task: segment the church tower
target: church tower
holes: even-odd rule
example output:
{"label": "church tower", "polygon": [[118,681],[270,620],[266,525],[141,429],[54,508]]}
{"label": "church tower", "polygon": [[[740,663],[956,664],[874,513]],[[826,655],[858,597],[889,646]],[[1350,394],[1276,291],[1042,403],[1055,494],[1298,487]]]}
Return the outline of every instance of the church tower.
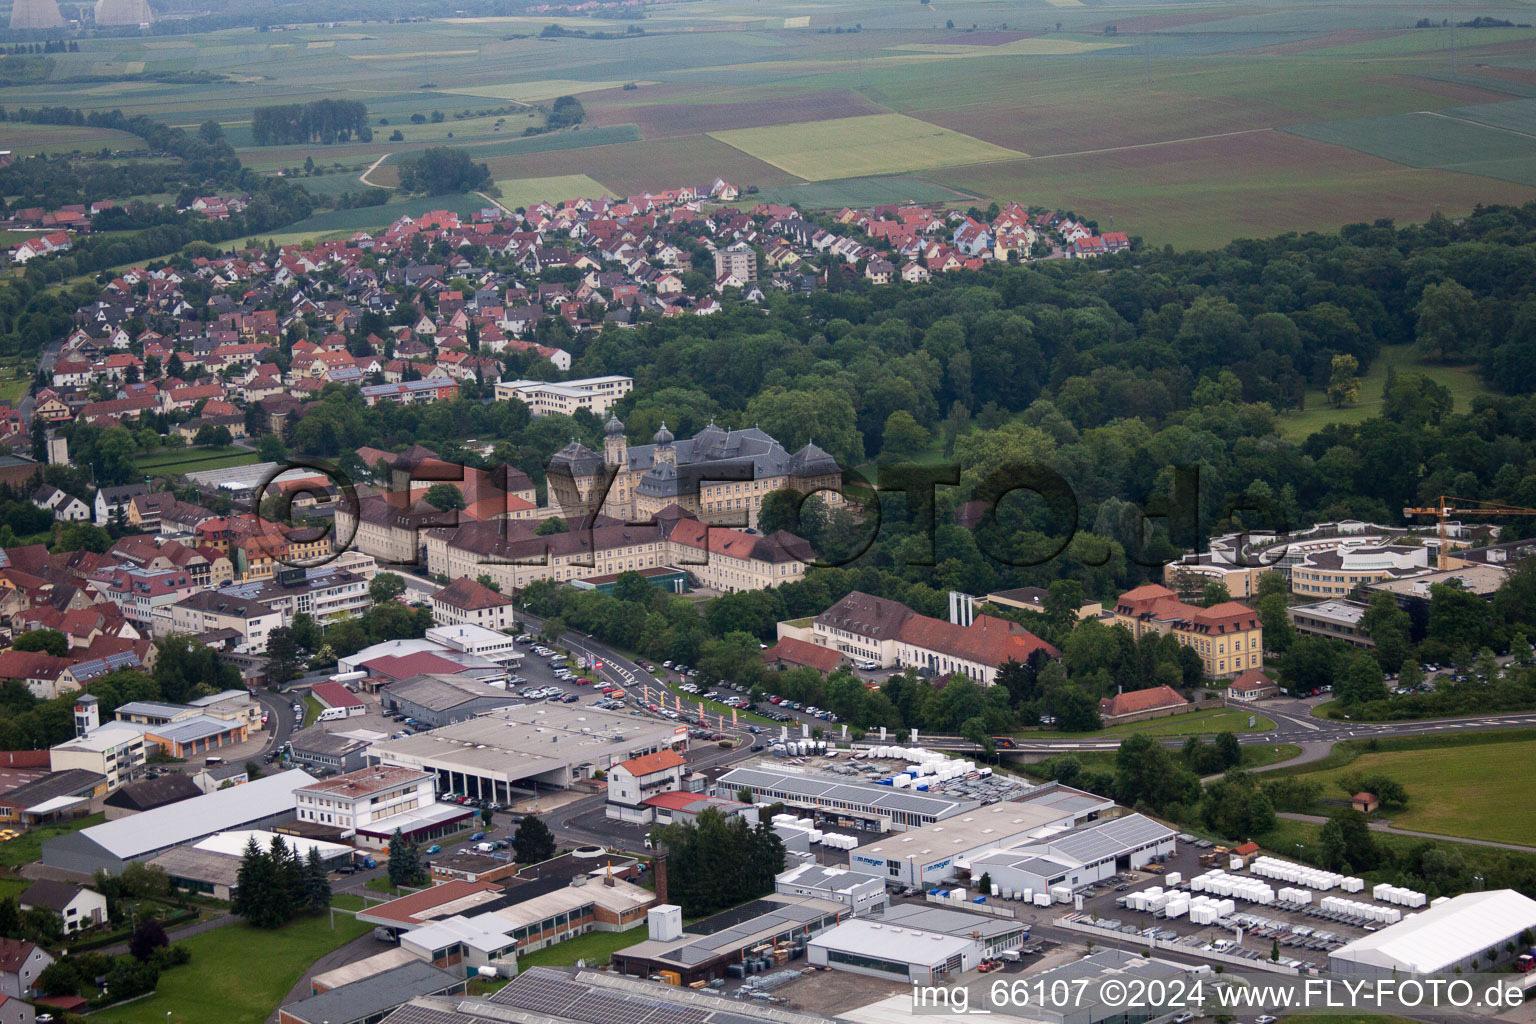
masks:
{"label": "church tower", "polygon": [[673,445],[674,437],[663,422],[653,438],[655,449],[654,459],[657,464],[676,465],[676,453]]}
{"label": "church tower", "polygon": [[624,431],[624,425],[615,414],[611,416],[605,427],[604,459],[606,465],[619,467],[621,473],[627,462],[627,441]]}

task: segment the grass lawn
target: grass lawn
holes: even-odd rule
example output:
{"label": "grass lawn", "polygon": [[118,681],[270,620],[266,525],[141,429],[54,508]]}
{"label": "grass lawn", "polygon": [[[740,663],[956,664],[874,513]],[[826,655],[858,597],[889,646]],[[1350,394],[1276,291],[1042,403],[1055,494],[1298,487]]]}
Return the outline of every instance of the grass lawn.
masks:
{"label": "grass lawn", "polygon": [[304,712],[303,727],[308,727],[315,721],[324,709],[317,699],[312,696],[306,696],[303,698]]}
{"label": "grass lawn", "polygon": [[1363,751],[1351,763],[1304,774],[1323,785],[1324,797],[1337,799],[1343,795],[1336,781],[1346,773],[1382,773],[1400,782],[1409,794],[1407,808],[1380,815],[1394,826],[1410,830],[1529,845],[1533,838],[1528,811],[1498,786],[1488,786],[1488,780],[1521,778],[1536,753],[1536,738],[1504,742],[1398,750]]}
{"label": "grass lawn", "polygon": [[26,395],[31,379],[25,375],[11,376],[0,376],[0,400],[16,404]]}
{"label": "grass lawn", "polygon": [[9,899],[17,899],[32,885],[31,880],[25,878],[8,876],[0,878],[0,900]]}
{"label": "grass lawn", "polygon": [[520,954],[518,960],[520,969],[536,966],[571,966],[579,959],[592,963],[607,963],[612,953],[644,940],[645,935],[643,927],[622,932],[593,931],[532,953]]}
{"label": "grass lawn", "polygon": [[41,842],[51,838],[105,822],[105,814],[98,813],[68,823],[40,826],[25,831],[17,838],[0,845],[0,867],[15,867],[36,861],[40,858]]}
{"label": "grass lawn", "polygon": [[333,895],[332,905],[340,910],[357,911],[364,909],[368,903],[363,897],[350,893],[338,893]]}
{"label": "grass lawn", "polygon": [[219,446],[202,448],[171,449],[144,456],[135,462],[141,470],[156,475],[174,475],[232,467],[259,462],[259,456],[254,452],[230,446]]}
{"label": "grass lawn", "polygon": [[332,931],[329,916],[299,919],[280,929],[267,931],[240,924],[215,929],[179,942],[193,954],[190,965],[165,972],[153,997],[92,1015],[94,1020],[110,1024],[164,1024],[169,1012],[186,1021],[218,1021],[222,1024],[261,1024],[282,1001],[307,968],[322,955],[368,932],[372,927],[339,913]]}
{"label": "grass lawn", "polygon": [[1361,380],[1360,403],[1342,408],[1330,407],[1322,390],[1307,390],[1305,400],[1306,410],[1286,413],[1278,419],[1279,429],[1284,436],[1299,441],[1333,423],[1354,424],[1380,414],[1382,394],[1390,365],[1399,370],[1419,373],[1448,388],[1452,394],[1455,413],[1467,412],[1475,398],[1490,393],[1470,367],[1420,363],[1410,346],[1384,348]]}
{"label": "grass lawn", "polygon": [[1059,738],[1114,739],[1139,734],[1161,736],[1211,735],[1225,731],[1242,732],[1265,732],[1275,728],[1273,721],[1261,715],[1252,716],[1256,719],[1254,727],[1247,726],[1250,712],[1234,709],[1212,708],[1174,716],[1112,726],[1096,732],[1027,732],[1016,734],[1025,738]]}

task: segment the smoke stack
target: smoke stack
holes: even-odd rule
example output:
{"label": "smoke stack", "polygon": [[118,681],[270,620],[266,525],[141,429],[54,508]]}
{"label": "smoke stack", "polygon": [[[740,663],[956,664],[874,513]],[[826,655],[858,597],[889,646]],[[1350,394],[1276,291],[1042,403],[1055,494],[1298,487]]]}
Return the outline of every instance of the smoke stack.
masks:
{"label": "smoke stack", "polygon": [[660,905],[668,903],[667,857],[665,853],[658,852],[652,862],[653,875],[657,900]]}

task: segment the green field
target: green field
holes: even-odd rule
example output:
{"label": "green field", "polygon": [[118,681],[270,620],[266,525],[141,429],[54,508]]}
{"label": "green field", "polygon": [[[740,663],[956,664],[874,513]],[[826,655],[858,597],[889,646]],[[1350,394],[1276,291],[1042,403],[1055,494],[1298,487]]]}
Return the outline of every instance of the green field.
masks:
{"label": "green field", "polygon": [[18,156],[41,154],[51,155],[100,150],[104,147],[113,150],[139,151],[145,149],[145,144],[137,137],[124,132],[87,126],[44,125],[18,122],[0,122],[0,149],[8,149]]}
{"label": "green field", "polygon": [[173,449],[142,457],[135,462],[138,467],[147,473],[170,476],[250,464],[260,461],[257,453],[230,446],[199,448]]}
{"label": "green field", "polygon": [[1280,418],[1279,426],[1283,435],[1294,440],[1301,440],[1332,423],[1355,424],[1379,414],[1389,366],[1401,372],[1409,371],[1421,374],[1450,389],[1455,413],[1469,412],[1473,399],[1491,394],[1477,376],[1473,368],[1420,362],[1411,347],[1384,348],[1361,379],[1360,401],[1353,405],[1337,408],[1329,404],[1323,390],[1309,389],[1306,393],[1304,410],[1284,413]]}
{"label": "green field", "polygon": [[1343,146],[1411,167],[1456,171],[1536,186],[1536,138],[1511,131],[1432,112],[1415,112],[1367,118],[1330,121],[1289,127],[1287,131],[1327,143]]}
{"label": "green field", "polygon": [[607,964],[613,952],[645,940],[644,929],[632,929],[624,932],[590,932],[531,953],[520,954],[518,958],[519,967],[523,969],[536,966],[572,966],[578,959],[586,961],[590,965]]}
{"label": "green field", "polygon": [[[269,931],[238,924],[212,930],[178,942],[192,953],[190,964],[164,972],[153,996],[93,1014],[91,1019],[109,1024],[164,1024],[170,1014],[183,1021],[218,1021],[222,1024],[261,1024],[287,996],[290,989],[317,958],[371,930],[347,913],[336,913],[334,931],[329,916],[297,919],[283,928]],[[251,970],[253,964],[261,964],[261,970]]]}
{"label": "green field", "polygon": [[558,202],[569,199],[586,198],[593,199],[613,194],[613,190],[585,175],[568,175],[556,177],[498,180],[495,185],[501,191],[500,201],[504,206],[514,209],[531,207],[543,201]]}
{"label": "green field", "polygon": [[920,169],[1013,159],[1024,155],[902,114],[883,114],[758,128],[711,132],[710,136],[780,169],[811,181],[898,173]]}
{"label": "green field", "polygon": [[1330,767],[1301,774],[1324,785],[1324,799],[1340,800],[1345,794],[1335,783],[1344,773],[1382,773],[1400,782],[1409,794],[1407,809],[1377,815],[1390,819],[1392,826],[1431,833],[1536,846],[1527,811],[1498,785],[1491,785],[1489,780],[1521,777],[1536,754],[1536,738],[1504,742],[1363,752],[1346,766]]}

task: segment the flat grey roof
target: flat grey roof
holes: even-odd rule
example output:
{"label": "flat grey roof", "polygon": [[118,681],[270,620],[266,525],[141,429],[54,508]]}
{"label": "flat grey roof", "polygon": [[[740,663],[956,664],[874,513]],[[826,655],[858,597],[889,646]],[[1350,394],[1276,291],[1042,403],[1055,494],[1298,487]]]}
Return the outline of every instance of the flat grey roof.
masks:
{"label": "flat grey roof", "polygon": [[887,923],[913,929],[958,936],[968,937],[974,934],[986,938],[1024,929],[1027,925],[1012,918],[1001,918],[969,913],[958,910],[923,904],[897,904],[887,909],[881,919]]}
{"label": "flat grey roof", "polygon": [[586,706],[540,703],[514,705],[412,736],[374,743],[368,753],[383,763],[413,767],[428,766],[470,771],[485,777],[498,777],[510,782],[578,764],[627,759],[631,752],[668,746],[674,739],[674,727]]}
{"label": "flat grey roof", "polygon": [[284,1006],[283,1011],[289,1015],[312,1024],[349,1024],[402,1005],[415,997],[444,992],[463,983],[463,978],[425,962],[413,961],[399,967]]}
{"label": "flat grey roof", "polygon": [[892,787],[845,780],[839,777],[806,773],[797,773],[754,767],[732,769],[721,776],[715,785],[733,792],[743,787],[801,796],[814,801],[839,801],[881,811],[897,811],[928,815],[941,819],[979,805],[979,801],[963,801],[937,794],[924,794]]}
{"label": "flat grey roof", "polygon": [[296,806],[295,790],[316,780],[301,770],[291,770],[233,787],[86,828],[79,833],[119,859],[127,860],[146,852],[176,845],[221,831],[233,829],[248,822],[279,814]]}

